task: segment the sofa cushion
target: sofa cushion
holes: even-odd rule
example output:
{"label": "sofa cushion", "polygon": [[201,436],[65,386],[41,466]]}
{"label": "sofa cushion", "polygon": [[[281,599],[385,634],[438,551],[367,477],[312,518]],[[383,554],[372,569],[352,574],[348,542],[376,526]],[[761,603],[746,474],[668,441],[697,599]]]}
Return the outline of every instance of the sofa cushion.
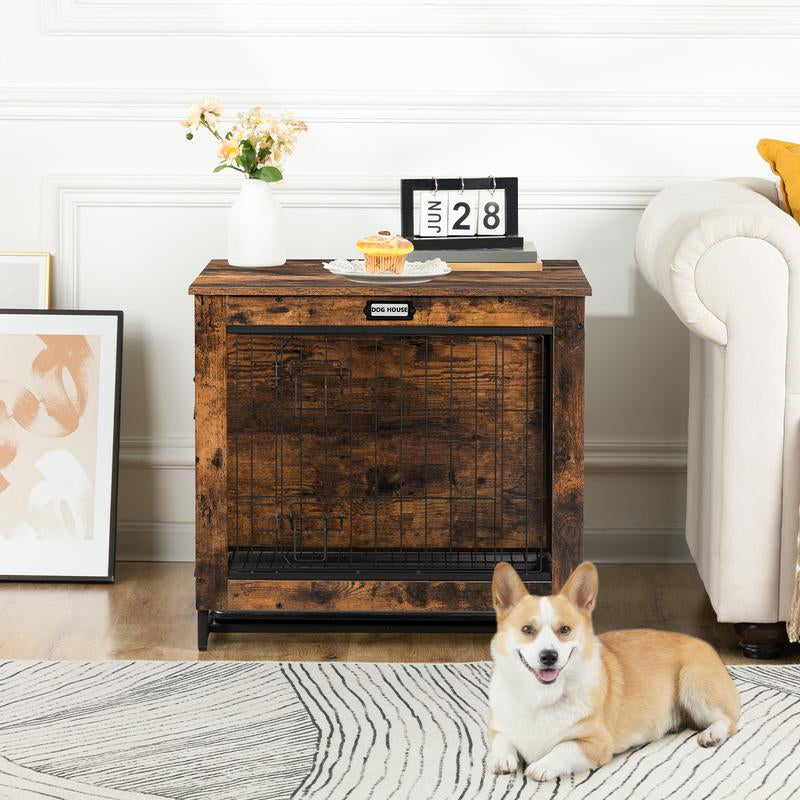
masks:
{"label": "sofa cushion", "polygon": [[762,139],[758,144],[758,152],[769,164],[773,172],[779,176],[782,195],[785,207],[792,215],[796,221],[800,223],[800,144],[768,139]]}

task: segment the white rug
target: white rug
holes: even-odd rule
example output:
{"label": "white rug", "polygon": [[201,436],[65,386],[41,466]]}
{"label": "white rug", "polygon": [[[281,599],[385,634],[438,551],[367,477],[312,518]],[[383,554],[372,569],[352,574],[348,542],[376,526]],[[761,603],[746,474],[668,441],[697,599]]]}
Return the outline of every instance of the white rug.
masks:
{"label": "white rug", "polygon": [[380,664],[219,662],[0,662],[0,798],[12,800],[174,798],[197,800],[276,800],[280,798],[458,800],[477,798],[584,798],[621,800],[779,798],[800,797],[800,666],[747,666],[730,668],[744,701],[740,732],[715,751],[698,747],[695,732],[684,732],[616,757],[610,765],[568,779],[540,785],[517,776],[492,776],[485,772],[487,664]]}

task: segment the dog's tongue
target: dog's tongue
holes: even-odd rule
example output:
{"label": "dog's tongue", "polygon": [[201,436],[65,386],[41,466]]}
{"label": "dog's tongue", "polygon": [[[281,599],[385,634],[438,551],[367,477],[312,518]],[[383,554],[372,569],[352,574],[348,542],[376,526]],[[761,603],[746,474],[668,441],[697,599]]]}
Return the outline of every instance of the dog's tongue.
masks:
{"label": "dog's tongue", "polygon": [[540,669],[535,671],[539,680],[545,683],[550,683],[556,680],[558,676],[559,672],[557,669]]}

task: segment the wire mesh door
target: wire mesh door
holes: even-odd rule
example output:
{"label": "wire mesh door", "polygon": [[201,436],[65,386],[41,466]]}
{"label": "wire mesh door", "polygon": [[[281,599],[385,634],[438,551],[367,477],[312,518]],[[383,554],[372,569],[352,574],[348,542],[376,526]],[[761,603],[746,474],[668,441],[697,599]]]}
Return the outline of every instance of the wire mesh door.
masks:
{"label": "wire mesh door", "polygon": [[230,576],[250,578],[302,577],[415,579],[436,577],[485,579],[499,560],[509,560],[532,581],[549,572],[549,525],[550,335],[525,329],[474,332],[459,328],[350,331],[294,329],[290,335],[266,329],[228,334],[228,434],[229,438],[228,531]]}

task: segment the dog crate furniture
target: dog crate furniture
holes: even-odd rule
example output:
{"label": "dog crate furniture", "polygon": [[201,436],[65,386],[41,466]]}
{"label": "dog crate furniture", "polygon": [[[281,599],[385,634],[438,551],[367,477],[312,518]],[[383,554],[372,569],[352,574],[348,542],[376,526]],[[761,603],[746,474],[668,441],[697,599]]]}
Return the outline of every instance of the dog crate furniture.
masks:
{"label": "dog crate furniture", "polygon": [[211,261],[189,288],[195,296],[196,390],[196,587],[199,648],[206,648],[209,631],[317,627],[458,625],[492,618],[491,577],[496,562],[511,561],[533,593],[557,588],[581,559],[583,511],[584,298],[592,291],[576,261],[549,261],[540,273],[453,273],[425,284],[380,289],[352,283],[326,272],[319,261],[304,260],[269,269],[232,268],[224,261]]}

